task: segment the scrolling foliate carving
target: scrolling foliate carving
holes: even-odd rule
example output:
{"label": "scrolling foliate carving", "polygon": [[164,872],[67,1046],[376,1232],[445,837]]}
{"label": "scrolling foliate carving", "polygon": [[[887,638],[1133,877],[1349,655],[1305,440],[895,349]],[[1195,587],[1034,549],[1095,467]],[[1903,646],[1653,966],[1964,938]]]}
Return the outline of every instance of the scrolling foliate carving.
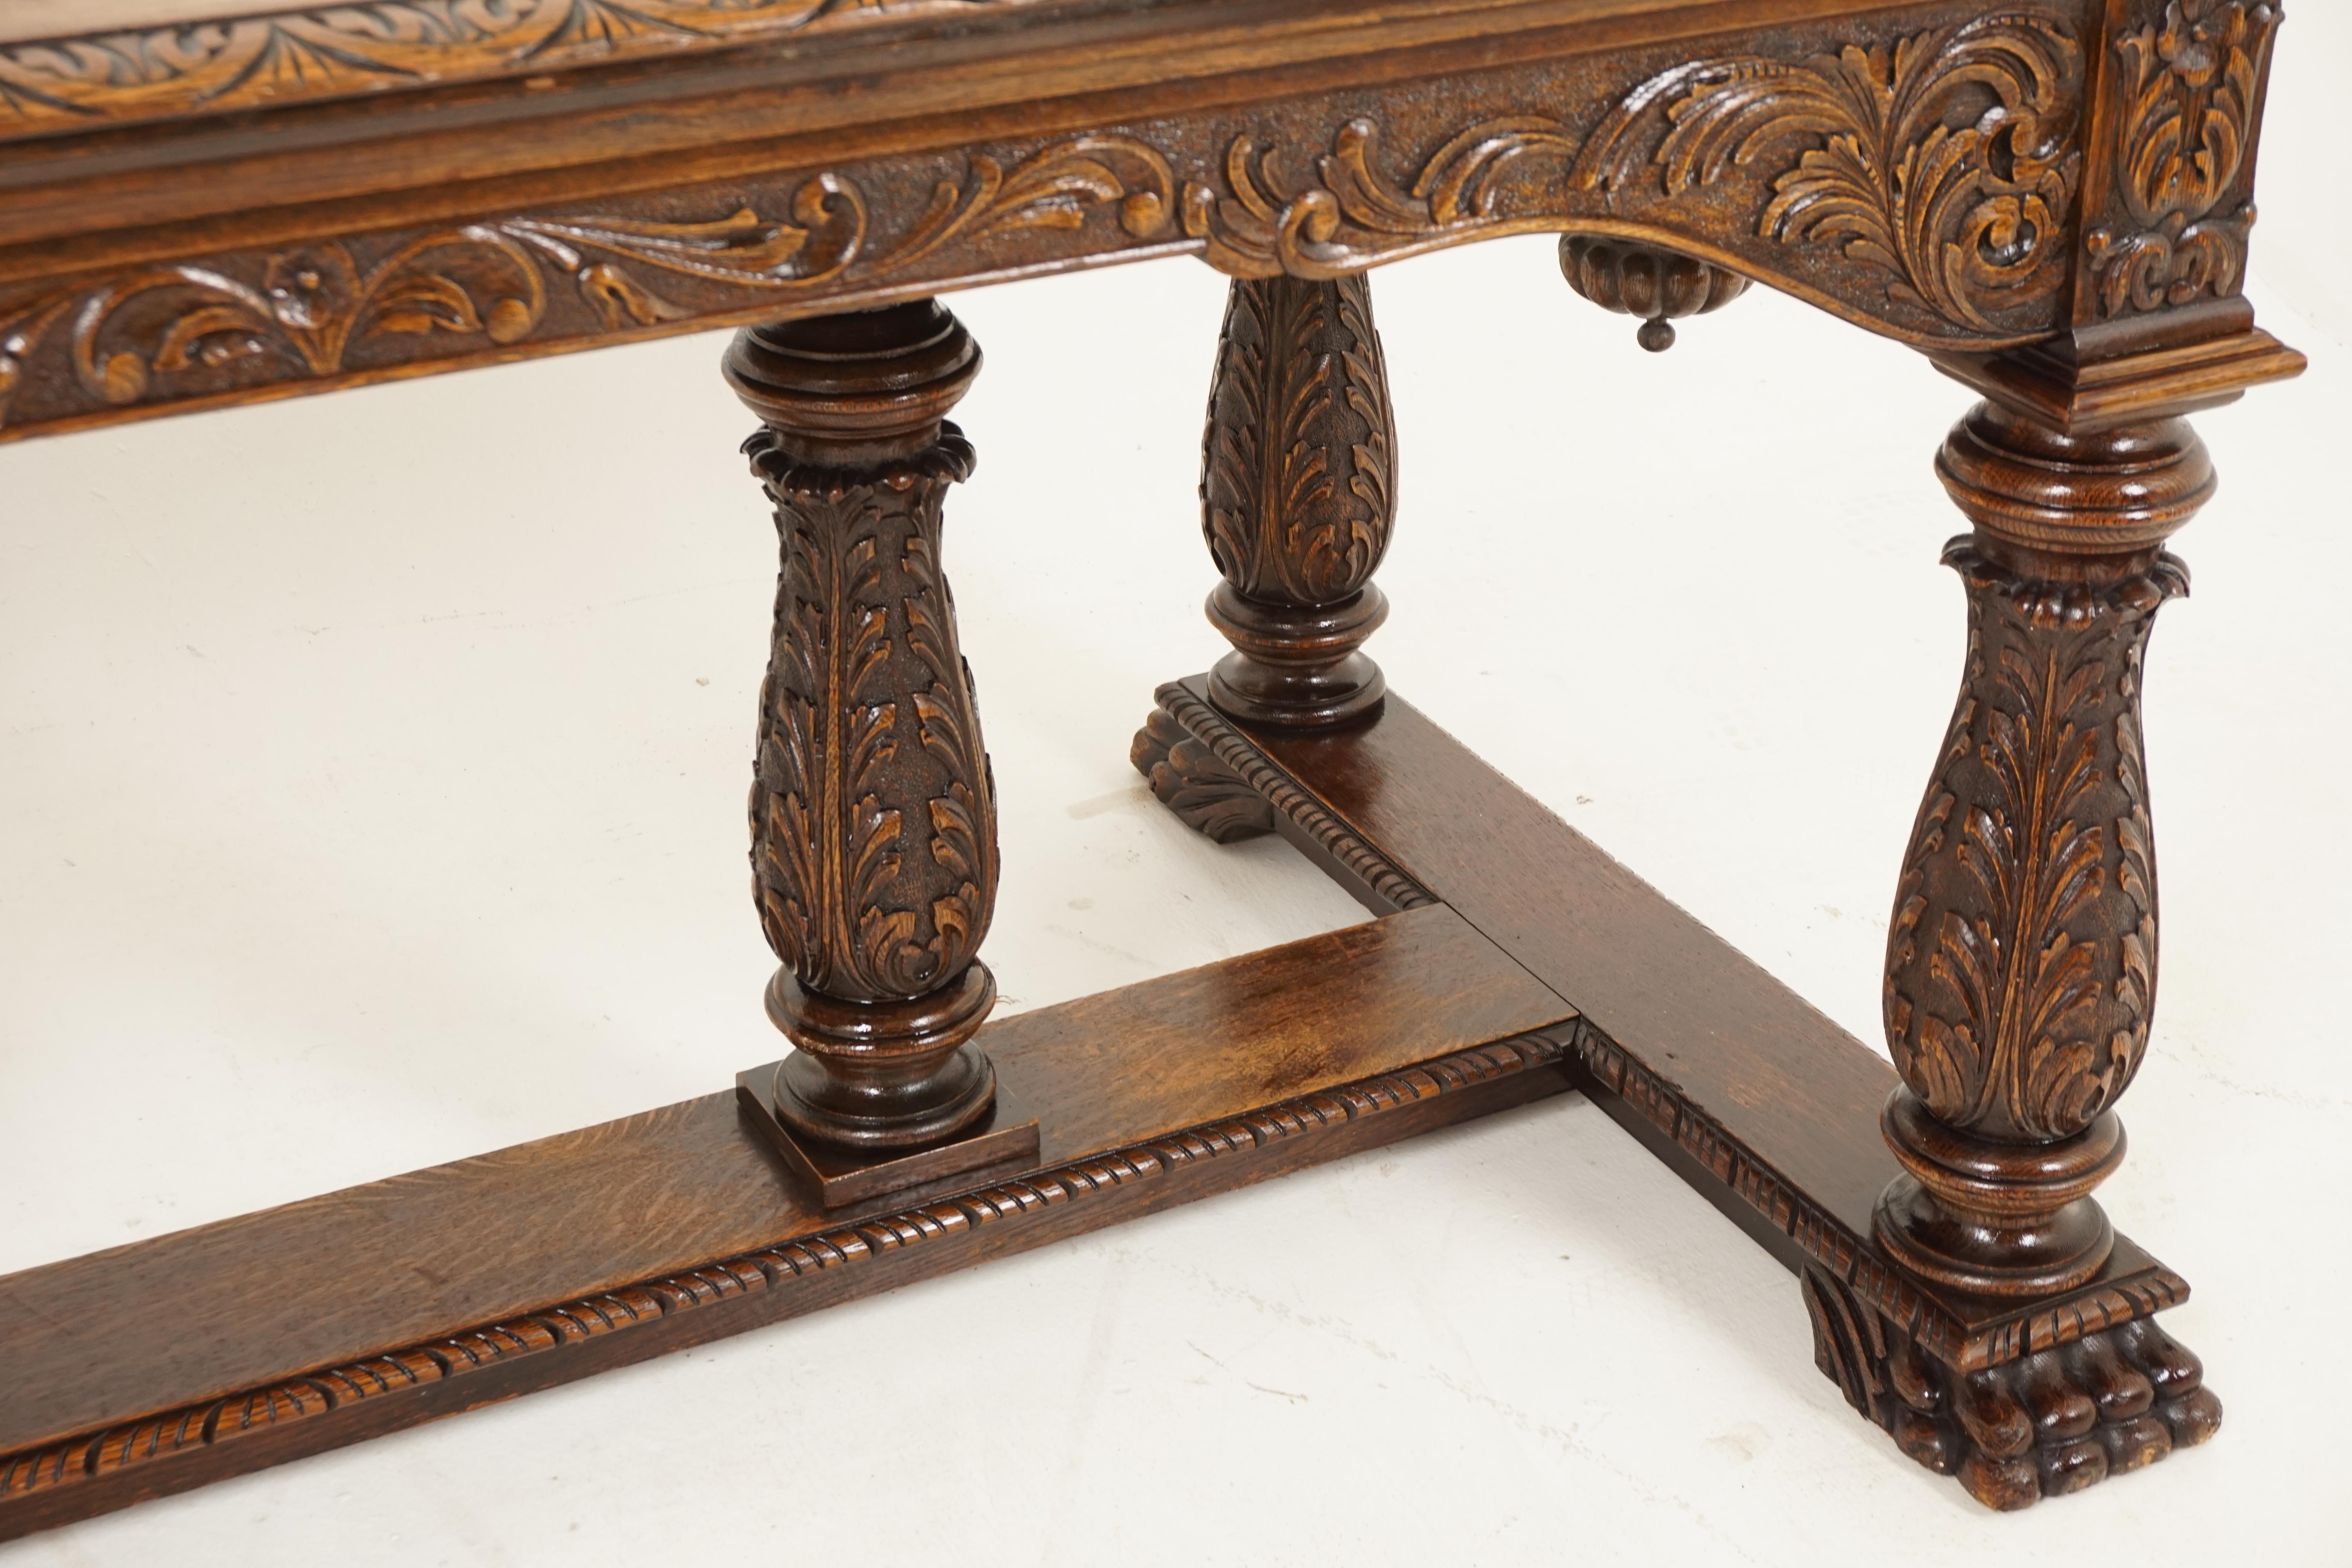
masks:
{"label": "scrolling foliate carving", "polygon": [[1626,97],[1586,142],[1570,181],[1624,197],[1647,183],[1668,202],[1751,165],[1769,166],[1789,149],[1805,148],[1775,179],[1757,232],[1774,242],[1838,242],[1846,257],[1885,273],[1890,293],[1963,327],[1991,330],[1994,310],[2053,294],[2064,280],[2067,234],[2080,166],[2081,47],[2064,23],[2029,14],[2004,14],[1798,62],[1759,55],[1725,56],[1687,63],[1653,78]]}
{"label": "scrolling foliate carving", "polygon": [[[75,300],[71,370],[85,393],[109,405],[130,405],[179,383],[249,365],[252,379],[284,379],[273,358],[298,374],[323,378],[354,368],[354,348],[372,339],[434,334],[500,349],[536,336],[549,314],[551,287],[568,282],[604,331],[653,326],[837,288],[887,283],[953,241],[1034,230],[1077,230],[1096,209],[1112,213],[1122,234],[1144,241],[1176,237],[1177,180],[1165,156],[1130,137],[1091,135],[1056,141],[1010,164],[982,153],[965,158],[961,179],[940,179],[908,225],[885,246],[872,245],[869,199],[855,180],[828,171],[800,181],[777,217],[742,203],[713,218],[679,220],[614,214],[524,216],[427,233],[363,260],[361,245],[332,242],[266,254],[244,268],[200,263],[164,265],[110,279]],[[0,423],[5,423],[7,394],[54,312],[47,297],[13,310],[0,306]],[[682,298],[680,282],[701,294]]]}
{"label": "scrolling foliate carving", "polygon": [[23,278],[0,322],[68,290],[70,334],[16,326],[12,427],[104,421],[114,410],[234,401],[292,383],[343,383],[590,345],[616,336],[870,306],[985,279],[1192,250],[1235,277],[1332,280],[1397,258],[1510,232],[1595,232],[1676,252],[1780,287],[1893,337],[1939,347],[1993,350],[2039,340],[2065,324],[2054,298],[2073,250],[2083,59],[2065,24],[2032,13],[2005,13],[1925,32],[1848,20],[1774,37],[1774,54],[1710,55],[1661,70],[1592,58],[1535,60],[1398,86],[1227,106],[1040,140],[986,141],[615,196],[596,205],[487,213],[472,223],[324,237],[303,244],[194,254],[111,274]]}
{"label": "scrolling foliate carving", "polygon": [[1897,895],[1885,987],[1886,1032],[1905,1081],[1939,1121],[1992,1140],[2041,1142],[2070,1138],[2088,1128],[2130,1081],[2146,1048],[2157,973],[2155,870],[2138,712],[2141,662],[2157,607],[2187,589],[2186,569],[2170,554],[2111,584],[2063,586],[2023,579],[1997,566],[1963,538],[1945,554],[1969,588],[1970,662],[1937,782],[1921,810]]}
{"label": "scrolling foliate carving", "polygon": [[369,0],[363,3],[214,21],[0,44],[0,134],[56,132],[205,110],[259,108],[528,70],[541,71],[698,47],[715,47],[767,35],[832,30],[866,21],[1031,4],[1035,0]]}
{"label": "scrolling foliate carving", "polygon": [[768,291],[814,290],[838,281],[883,281],[920,263],[959,237],[976,238],[1021,230],[1076,230],[1094,209],[1114,212],[1122,233],[1140,241],[1174,236],[1177,182],[1166,157],[1142,142],[1118,135],[1084,135],[1052,143],[1011,166],[983,153],[968,157],[961,180],[940,180],[901,236],[870,251],[867,196],[852,178],[829,171],[808,179],[793,195],[790,221],[766,218],[749,205],[716,221],[678,223],[597,216],[513,219],[497,226],[500,232],[533,244],[576,278],[583,298],[614,328],[683,319],[698,312],[666,298],[613,262],[591,263],[583,253],[604,252],[682,277]]}
{"label": "scrolling foliate carving", "polygon": [[331,242],[272,255],[258,279],[251,283],[202,266],[176,265],[135,273],[100,289],[80,301],[71,336],[74,373],[86,390],[113,405],[135,402],[146,395],[155,378],[276,352],[290,356],[315,376],[341,371],[354,340],[387,334],[476,336],[499,345],[516,343],[533,333],[545,313],[546,289],[540,269],[513,237],[492,226],[471,226],[425,236],[363,267],[344,245]]}
{"label": "scrolling foliate carving", "polygon": [[1312,605],[1341,601],[1368,584],[1388,547],[1392,528],[1395,430],[1381,342],[1371,325],[1368,285],[1360,274],[1327,287],[1269,279],[1244,280],[1231,289],[1204,448],[1202,488],[1204,533],[1218,571],[1243,594],[1265,602]]}
{"label": "scrolling foliate carving", "polygon": [[2184,305],[2209,294],[2222,298],[2239,291],[2255,210],[2241,181],[2256,138],[2254,119],[2281,12],[2277,5],[2240,0],[2169,0],[2158,23],[2124,30],[2112,40],[2116,110],[2121,125],[2114,186],[2124,221],[2092,230],[2084,240],[2103,314],[2109,318]]}
{"label": "scrolling foliate carving", "polygon": [[1209,263],[1236,277],[1260,277],[1283,272],[1308,279],[1331,279],[1360,271],[1377,262],[1456,242],[1479,232],[1517,227],[1505,195],[1526,196],[1527,169],[1512,167],[1524,154],[1572,158],[1579,143],[1568,125],[1541,115],[1484,119],[1454,135],[1425,160],[1409,186],[1400,187],[1380,170],[1380,122],[1366,117],[1352,118],[1332,137],[1329,151],[1314,160],[1315,181],[1295,184],[1283,176],[1278,147],[1263,149],[1248,135],[1234,138],[1224,152],[1221,185],[1192,181],[1184,191],[1186,233],[1205,240]]}
{"label": "scrolling foliate carving", "polygon": [[992,912],[998,873],[992,777],[939,563],[944,492],[971,471],[972,449],[951,424],[925,453],[873,475],[793,463],[765,429],[746,447],[775,505],[783,554],[751,813],[758,907],[771,946],[808,988],[847,1002],[917,998],[961,973],[976,955]]}

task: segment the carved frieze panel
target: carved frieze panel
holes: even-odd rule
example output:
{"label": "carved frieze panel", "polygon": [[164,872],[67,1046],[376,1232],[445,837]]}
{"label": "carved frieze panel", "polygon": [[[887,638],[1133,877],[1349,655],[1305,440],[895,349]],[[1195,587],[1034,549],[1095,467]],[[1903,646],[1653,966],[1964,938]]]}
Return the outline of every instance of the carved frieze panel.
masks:
{"label": "carved frieze panel", "polygon": [[1055,138],[981,143],[480,218],[447,226],[340,236],[0,290],[0,435],[50,422],[82,422],[584,346],[618,338],[874,303],[1008,276],[1187,251],[1235,276],[1339,277],[1401,257],[1505,233],[1571,229],[1654,239],[1794,293],[1881,332],[1927,346],[1985,349],[2032,342],[2063,326],[2082,169],[2084,49],[2078,19],[2031,8],[1988,16],[1969,7],[1938,26],[1888,14],[1742,34],[1737,48],[1687,46],[1534,62],[1464,76],[1213,110]]}

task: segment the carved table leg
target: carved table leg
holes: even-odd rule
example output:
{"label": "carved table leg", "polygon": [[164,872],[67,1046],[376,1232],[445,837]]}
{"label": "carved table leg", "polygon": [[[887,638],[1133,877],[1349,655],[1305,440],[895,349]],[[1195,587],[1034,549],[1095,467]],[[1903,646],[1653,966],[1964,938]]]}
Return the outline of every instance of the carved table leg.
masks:
{"label": "carved table leg", "polygon": [[[1885,1106],[1884,1133],[1904,1171],[1882,1196],[1876,1240],[1897,1263],[1934,1286],[1982,1298],[2031,1300],[2074,1289],[2097,1277],[2115,1243],[2111,1226],[2089,1193],[2121,1163],[2126,1140],[2113,1107],[2144,1058],[2158,959],[2154,853],[2140,727],[2142,658],[2158,608],[2188,588],[2186,568],[2160,547],[2212,494],[2215,478],[2202,445],[2180,418],[2070,437],[1986,404],[1956,428],[1938,458],[1939,476],[1976,529],[1945,552],[1967,585],[1970,634],[1968,670],[1940,762],[1915,827],[1891,921],[1884,1019],[1902,1083]],[[2195,1359],[2150,1325],[2137,1321],[1965,1377],[1926,1362],[1885,1324],[1831,1329],[1868,1314],[1808,1278],[1824,1367],[1917,1458],[1956,1470],[1980,1501],[2010,1509],[2143,1465],[2211,1435],[2221,1416]]]}
{"label": "carved table leg", "polygon": [[976,344],[950,313],[929,300],[886,309],[748,329],[736,338],[724,366],[731,384],[764,424],[745,447],[775,507],[782,561],[750,807],[755,895],[767,940],[783,963],[766,993],[769,1016],[797,1047],[765,1082],[746,1083],[746,1102],[772,1113],[785,1152],[835,1202],[1035,1153],[1035,1127],[996,1126],[994,1071],[971,1041],[996,999],[993,978],[976,954],[992,916],[999,868],[992,780],[940,561],[945,490],[971,472],[972,448],[945,416],[968,388],[982,362]]}
{"label": "carved table leg", "polygon": [[[1203,532],[1223,581],[1208,598],[1207,616],[1234,647],[1210,675],[1210,699],[1220,710],[1255,723],[1313,729],[1347,724],[1376,715],[1387,688],[1380,669],[1360,648],[1387,616],[1387,601],[1370,580],[1387,549],[1394,520],[1396,431],[1366,277],[1358,275],[1328,282],[1277,277],[1233,282],[1212,387],[1203,455]],[[1139,732],[1130,756],[1160,797],[1189,823],[1221,842],[1272,830],[1274,817],[1263,800],[1162,710]]]}

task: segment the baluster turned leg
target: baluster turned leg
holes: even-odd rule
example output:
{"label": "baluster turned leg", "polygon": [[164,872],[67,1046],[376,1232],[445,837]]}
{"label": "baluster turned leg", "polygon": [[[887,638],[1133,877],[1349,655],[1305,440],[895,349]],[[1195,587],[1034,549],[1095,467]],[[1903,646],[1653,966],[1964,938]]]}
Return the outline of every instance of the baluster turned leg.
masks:
{"label": "baluster turned leg", "polygon": [[[1221,336],[1203,446],[1203,531],[1222,581],[1208,599],[1207,616],[1234,647],[1209,676],[1209,699],[1223,712],[1254,724],[1310,729],[1351,723],[1376,714],[1386,690],[1383,675],[1360,647],[1387,617],[1387,600],[1370,581],[1387,549],[1394,519],[1396,437],[1381,347],[1373,323],[1368,279],[1360,275],[1327,282],[1280,277],[1234,280]],[[1165,710],[1155,712],[1136,740],[1132,758],[1162,799],[1195,827],[1222,841],[1271,829],[1271,809]]]}
{"label": "baluster turned leg", "polygon": [[976,955],[992,912],[999,868],[992,780],[941,563],[942,504],[948,488],[972,471],[972,448],[945,416],[968,389],[982,363],[978,347],[954,316],[930,300],[885,309],[748,329],[736,338],[724,365],[730,384],[764,424],[745,447],[775,508],[782,560],[750,807],[755,895],[767,940],[783,963],[767,991],[768,1015],[796,1047],[767,1082],[744,1085],[783,1128],[785,1151],[835,1203],[1035,1152],[1035,1125],[990,1131],[997,1088],[990,1059],[971,1043],[996,999],[993,977]]}
{"label": "baluster turned leg", "polygon": [[[2114,1107],[2144,1058],[2155,996],[2158,954],[2156,873],[2139,710],[2144,653],[2158,608],[2188,588],[2186,568],[2161,546],[2213,493],[2214,475],[2203,447],[2183,419],[2069,437],[1985,404],[1956,428],[1938,458],[1939,476],[1976,529],[1945,552],[1968,587],[1970,655],[1958,706],[1905,861],[1890,929],[1884,1016],[1902,1084],[1885,1105],[1883,1131],[1904,1171],[1882,1196],[1877,1240],[1902,1267],[1946,1289],[2019,1301],[2070,1290],[2095,1278],[2115,1241],[2092,1190],[2120,1165],[2126,1143]],[[1980,1501],[2014,1508],[2149,1462],[2213,1433],[2221,1415],[2195,1357],[2144,1320],[1966,1376],[1924,1363],[1905,1342],[1858,1357],[1832,1332],[1835,1287],[1809,1279],[1825,1366],[1922,1461],[1954,1469]],[[1885,1359],[1906,1377],[1881,1368],[1881,1398],[1857,1395],[1874,1381],[1856,1362]]]}

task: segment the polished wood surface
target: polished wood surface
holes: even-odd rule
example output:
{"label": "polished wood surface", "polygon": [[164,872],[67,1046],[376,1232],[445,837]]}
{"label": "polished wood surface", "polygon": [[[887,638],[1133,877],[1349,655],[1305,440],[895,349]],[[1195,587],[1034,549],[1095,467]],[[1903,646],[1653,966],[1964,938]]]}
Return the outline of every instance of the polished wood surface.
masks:
{"label": "polished wood surface", "polygon": [[799,1189],[727,1094],[0,1279],[0,1539],[264,1466],[935,1274],[1567,1089],[1553,1031],[1574,1013],[1447,909],[1428,908],[990,1025],[980,1038],[1011,1092],[1038,1117],[1045,1144],[1034,1170],[909,1207],[887,1197],[834,1213]]}
{"label": "polished wood surface", "polygon": [[1333,281],[1277,278],[1239,281],[1230,289],[1211,389],[1202,486],[1203,534],[1223,581],[1208,598],[1207,617],[1234,647],[1209,676],[1221,709],[1261,721],[1309,728],[1350,723],[1376,710],[1386,688],[1383,675],[1360,647],[1387,616],[1387,601],[1371,581],[1389,547],[1395,521],[1398,440],[1382,349],[1373,321],[1369,280],[1360,275]]}
{"label": "polished wood surface", "polygon": [[[2194,26],[2228,37],[2212,72],[2177,48],[2157,0],[2062,0],[2018,13],[1942,0],[1888,6],[1841,0],[1195,0],[805,9],[663,0],[715,26],[530,41],[552,6],[517,6],[514,28],[443,39],[414,5],[282,14],[257,40],[220,29],[218,56],[276,49],[230,93],[198,90],[215,65],[158,44],[66,37],[0,45],[22,81],[1,96],[0,439],[678,332],[889,302],[982,281],[1188,252],[1239,277],[1338,278],[1398,257],[1507,233],[1553,229],[1618,239],[1764,282],[1939,355],[1955,374],[2021,385],[2001,352],[2062,341],[2066,353],[2032,374],[2128,406],[2107,364],[2205,343],[2195,376],[2214,398],[2299,367],[2239,310],[2257,115],[2276,26],[2269,7],[2213,0]],[[2167,125],[2211,123],[2231,155],[2189,166],[2162,156]],[[367,65],[377,35],[441,64]]]}
{"label": "polished wood surface", "polygon": [[768,1016],[798,1048],[778,1067],[764,1101],[796,1169],[833,1169],[835,1152],[870,1157],[866,1180],[842,1169],[842,1198],[861,1195],[892,1168],[906,1185],[1035,1152],[1034,1137],[1013,1150],[999,1138],[966,1140],[961,1159],[937,1148],[910,1168],[898,1158],[988,1122],[996,1094],[993,1068],[971,1041],[995,1003],[995,981],[977,954],[992,918],[1000,868],[993,783],[943,562],[946,491],[972,470],[973,447],[946,418],[981,370],[980,348],[952,314],[930,300],[872,311],[775,324],[740,333],[727,355],[726,375],[762,426],[745,447],[773,506],[782,553],[750,804],[754,895],[764,933],[782,964],[767,991]]}
{"label": "polished wood surface", "polygon": [[[1255,751],[1412,885],[1425,888],[1580,1010],[1593,1032],[1585,1058],[1597,1097],[1645,1142],[1664,1131],[1679,1171],[1793,1268],[1811,1262],[1832,1268],[1951,1363],[1974,1370],[2186,1298],[2186,1283],[2123,1239],[2097,1285],[2027,1308],[1931,1290],[1887,1264],[1872,1242],[1877,1199],[1899,1169],[1878,1133],[1879,1112],[1899,1080],[1888,1064],[1401,700],[1391,699],[1378,723],[1329,736],[1231,724],[1232,756]],[[1162,690],[1163,704],[1192,733],[1216,735],[1221,724],[1197,679]]]}
{"label": "polished wood surface", "polygon": [[[767,1005],[796,1050],[744,1079],[753,1131],[727,1096],[0,1281],[0,1531],[18,1531],[430,1417],[1557,1089],[1569,1076],[1801,1276],[1822,1371],[1907,1454],[2002,1509],[2089,1485],[2210,1436],[2221,1415],[2195,1359],[2150,1322],[2188,1285],[2109,1226],[2089,1193],[2122,1159],[2114,1106],[2144,1051],[2157,974],[2154,862],[2139,724],[2139,659],[2155,610],[2186,581],[2162,546],[2211,490],[2188,416],[2302,369],[2243,299],[2262,111],[2282,16],[2253,0],[525,0],[465,13],[434,0],[264,12],[194,0],[0,0],[0,440],[734,324],[730,376],[761,424],[746,450],[776,510],[783,562],[751,801],[756,900],[780,969]],[[1891,1068],[1392,697],[1363,647],[1387,609],[1373,578],[1396,519],[1398,445],[1366,270],[1445,245],[1556,230],[1571,287],[1640,319],[1645,346],[1758,281],[1919,350],[1988,399],[1945,444],[1938,471],[1976,531],[1952,548],[1973,617],[1962,697],[1900,876],[1886,974]],[[1164,689],[1131,753],[1161,801],[1216,839],[1280,832],[1383,919],[1369,926],[982,1028],[995,994],[980,951],[997,879],[992,784],[940,563],[942,499],[972,456],[946,416],[979,355],[934,294],[977,282],[1191,253],[1236,279],[1214,365],[1202,489],[1215,625],[1235,649],[1210,676]],[[1005,1181],[1001,1131],[1035,1118],[1035,1169]]]}
{"label": "polished wood surface", "polygon": [[1573,1041],[1580,1088],[1801,1278],[1822,1370],[1916,1462],[1958,1478],[1980,1502],[2008,1510],[2095,1483],[2210,1437],[2221,1417],[2197,1359],[2148,1320],[2188,1298],[2187,1283],[2126,1238],[2115,1237],[2090,1276],[2021,1300],[1959,1292],[1907,1270],[1877,1235],[1881,1195],[1901,1173],[1875,1124],[1899,1081],[1888,1065],[1400,700],[1391,698],[1378,723],[1326,734],[1229,721],[1206,703],[1207,681],[1197,679],[1161,689],[1161,733],[1180,733],[1320,841],[1354,848],[1334,872],[1354,886],[1444,900],[1580,1012]]}

